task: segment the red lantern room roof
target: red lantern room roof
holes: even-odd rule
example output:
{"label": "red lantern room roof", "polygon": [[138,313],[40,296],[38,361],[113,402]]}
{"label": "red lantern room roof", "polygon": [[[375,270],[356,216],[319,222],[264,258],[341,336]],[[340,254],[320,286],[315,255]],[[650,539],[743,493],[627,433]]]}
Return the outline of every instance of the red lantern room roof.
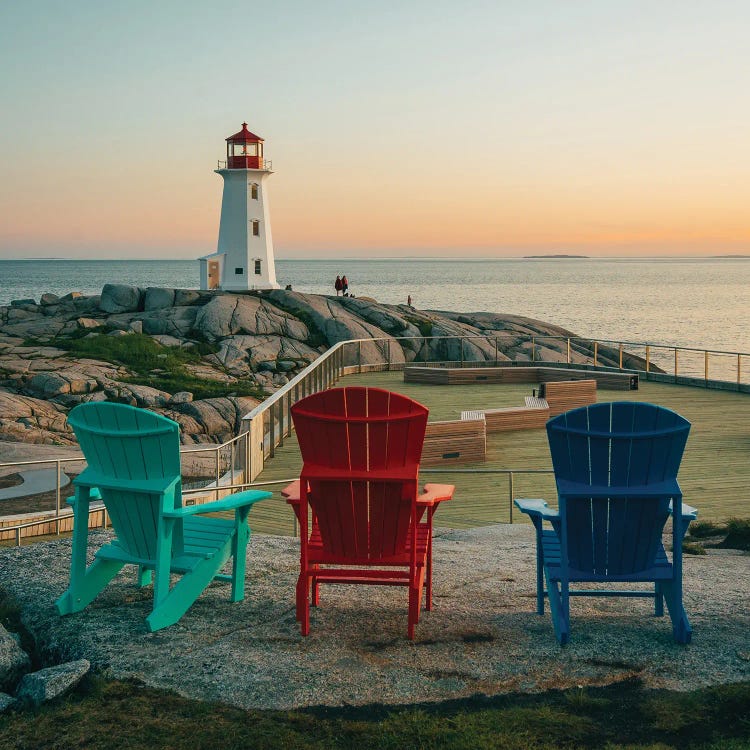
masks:
{"label": "red lantern room roof", "polygon": [[228,142],[263,142],[264,140],[259,136],[254,134],[247,129],[247,123],[242,123],[242,130],[235,134],[225,139]]}

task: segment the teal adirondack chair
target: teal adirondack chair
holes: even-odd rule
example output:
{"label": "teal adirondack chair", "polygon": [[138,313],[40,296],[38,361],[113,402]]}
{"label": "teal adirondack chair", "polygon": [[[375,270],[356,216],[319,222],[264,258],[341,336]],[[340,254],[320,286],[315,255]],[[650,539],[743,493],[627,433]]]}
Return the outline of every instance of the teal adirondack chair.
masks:
{"label": "teal adirondack chair", "polygon": [[[70,501],[74,510],[73,544],[69,589],[56,601],[60,615],[78,612],[87,606],[126,564],[137,565],[140,586],[154,581],[154,606],[146,621],[149,630],[154,631],[176,623],[213,579],[231,581],[231,601],[240,601],[244,596],[246,549],[250,534],[247,518],[251,507],[272,493],[252,490],[241,492],[215,502],[183,507],[179,447],[179,425],[170,419],[149,411],[121,404],[103,402],[82,404],[72,410],[68,418],[89,466],[73,481],[77,492]],[[117,537],[99,549],[92,564],[86,567],[90,499],[102,499]],[[196,515],[231,510],[235,512],[234,520]],[[232,575],[219,574],[231,556],[233,560]],[[178,582],[170,589],[171,573],[182,574]]]}
{"label": "teal adirondack chair", "polygon": [[[548,597],[556,638],[562,644],[568,643],[570,631],[569,596],[616,596],[653,598],[656,616],[663,615],[666,601],[676,643],[690,643],[691,630],[682,600],[682,538],[698,511],[683,503],[677,475],[691,424],[675,412],[653,404],[634,402],[598,403],[563,413],[547,422],[547,430],[558,495],[558,510],[549,509],[543,500],[515,500],[516,507],[530,516],[536,531],[537,555],[537,614],[544,614],[544,596]],[[652,583],[650,591],[627,589],[603,590],[571,589],[571,585],[586,582],[614,584]],[[671,514],[674,542],[671,562],[668,558],[662,541],[663,529]],[[552,528],[543,528],[546,521]]]}

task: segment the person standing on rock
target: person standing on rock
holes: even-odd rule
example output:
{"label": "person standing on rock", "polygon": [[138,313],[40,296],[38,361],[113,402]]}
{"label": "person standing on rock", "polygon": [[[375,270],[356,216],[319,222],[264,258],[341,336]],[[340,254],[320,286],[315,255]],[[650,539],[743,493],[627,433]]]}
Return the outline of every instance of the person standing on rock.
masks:
{"label": "person standing on rock", "polygon": [[412,306],[412,299],[411,295],[408,295],[407,300],[407,306],[411,308]]}
{"label": "person standing on rock", "polygon": [[334,286],[336,291],[336,296],[338,296],[342,289],[342,281],[341,277],[337,275]]}
{"label": "person standing on rock", "polygon": [[347,296],[348,286],[348,281],[346,275],[344,275],[341,279],[342,291],[344,296]]}

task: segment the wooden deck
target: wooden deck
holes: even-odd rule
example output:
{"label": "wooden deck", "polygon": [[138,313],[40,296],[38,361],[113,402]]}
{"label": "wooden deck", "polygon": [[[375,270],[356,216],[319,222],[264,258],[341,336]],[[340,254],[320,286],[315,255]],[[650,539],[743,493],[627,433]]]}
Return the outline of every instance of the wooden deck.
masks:
{"label": "wooden deck", "polygon": [[[599,402],[615,400],[638,400],[654,402],[677,411],[691,421],[692,427],[679,477],[685,501],[699,509],[699,518],[718,520],[733,516],[750,517],[750,395],[682,386],[650,383],[641,380],[639,391],[606,390],[600,387],[596,396]],[[529,384],[439,385],[404,383],[402,372],[379,372],[345,377],[340,385],[370,385],[397,391],[420,401],[430,408],[430,421],[459,419],[461,411],[516,406],[531,392]],[[431,469],[423,469],[423,480],[456,484],[454,501],[444,504],[436,517],[436,525],[463,528],[509,521],[509,481],[507,475],[438,473]],[[550,469],[551,465],[544,429],[487,434],[487,458],[485,462],[461,465],[455,468],[498,469]],[[275,490],[273,499],[257,505],[251,513],[250,522],[253,529],[269,533],[292,534],[294,529],[292,512]],[[268,463],[258,481],[297,478],[301,463],[296,440],[292,435]],[[553,475],[518,475],[514,479],[514,496],[519,497],[542,497],[555,504]],[[525,522],[514,513],[514,522]]]}

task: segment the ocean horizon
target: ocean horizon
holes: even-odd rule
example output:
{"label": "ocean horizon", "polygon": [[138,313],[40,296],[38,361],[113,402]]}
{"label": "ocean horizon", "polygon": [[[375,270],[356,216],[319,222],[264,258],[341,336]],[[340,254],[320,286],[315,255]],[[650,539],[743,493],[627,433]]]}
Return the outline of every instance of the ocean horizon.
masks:
{"label": "ocean horizon", "polygon": [[[416,308],[468,312],[482,311],[525,316],[565,327],[579,335],[590,338],[682,346],[733,352],[750,352],[750,331],[738,310],[750,310],[750,256],[625,258],[530,256],[514,258],[396,258],[276,259],[277,282],[300,292],[334,295],[333,283],[336,275],[347,274],[352,295],[371,297],[386,304],[405,304],[410,295]],[[14,299],[35,298],[47,292],[62,295],[72,291],[98,295],[105,283],[188,288],[199,287],[197,260],[121,259],[69,259],[50,257],[0,261],[0,305],[7,305]]]}

